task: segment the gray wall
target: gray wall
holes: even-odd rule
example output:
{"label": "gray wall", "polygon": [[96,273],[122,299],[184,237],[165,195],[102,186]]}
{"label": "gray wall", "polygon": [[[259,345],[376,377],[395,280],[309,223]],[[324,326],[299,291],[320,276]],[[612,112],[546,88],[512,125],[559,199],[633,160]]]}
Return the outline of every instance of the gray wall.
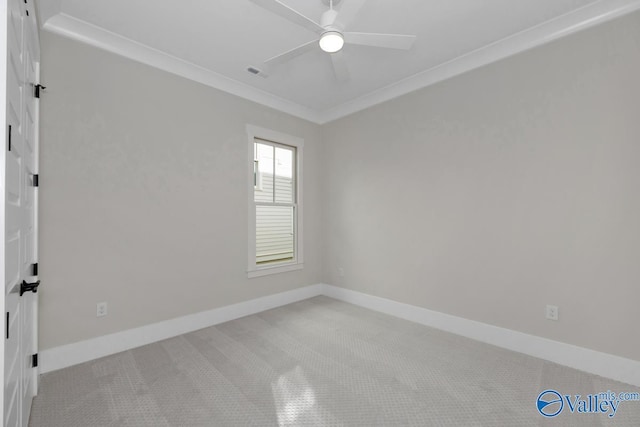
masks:
{"label": "gray wall", "polygon": [[[435,85],[321,127],[76,42],[43,33],[43,83],[49,87],[42,101],[41,267],[42,275],[40,338],[43,349],[225,305],[321,281],[487,323],[640,360],[638,333],[640,290],[640,142],[640,14],[635,14]],[[251,280],[246,279],[247,207],[245,122],[305,138],[305,270]],[[544,320],[545,304],[560,306],[560,322]],[[96,319],[95,303],[109,301],[109,316]]]}
{"label": "gray wall", "polygon": [[[239,98],[67,39],[42,31],[42,81],[48,88],[41,105],[41,150],[40,265],[43,284],[40,296],[40,349],[44,349],[321,282],[320,185],[320,127]],[[249,123],[304,138],[304,200],[305,270],[247,280],[247,175],[248,143],[245,126]],[[96,318],[96,302],[109,301],[109,316]]]}
{"label": "gray wall", "polygon": [[[640,17],[639,13],[491,65],[359,113],[324,126],[324,266],[327,283],[503,327],[639,360],[640,286]],[[560,306],[560,322],[544,320],[545,304]],[[344,278],[337,272],[343,266]]]}

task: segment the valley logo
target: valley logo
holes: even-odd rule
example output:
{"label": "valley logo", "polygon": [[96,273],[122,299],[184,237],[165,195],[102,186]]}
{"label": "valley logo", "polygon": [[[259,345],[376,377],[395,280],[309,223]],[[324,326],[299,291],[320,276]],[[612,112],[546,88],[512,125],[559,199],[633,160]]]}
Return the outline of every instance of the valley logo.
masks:
{"label": "valley logo", "polygon": [[616,415],[621,403],[627,401],[640,401],[640,393],[634,392],[622,392],[617,394],[611,391],[604,392],[596,394],[590,394],[583,397],[582,395],[563,395],[555,390],[549,389],[540,393],[537,399],[537,410],[542,416],[550,418],[557,416],[566,409],[572,413],[585,414],[605,414],[612,418]]}

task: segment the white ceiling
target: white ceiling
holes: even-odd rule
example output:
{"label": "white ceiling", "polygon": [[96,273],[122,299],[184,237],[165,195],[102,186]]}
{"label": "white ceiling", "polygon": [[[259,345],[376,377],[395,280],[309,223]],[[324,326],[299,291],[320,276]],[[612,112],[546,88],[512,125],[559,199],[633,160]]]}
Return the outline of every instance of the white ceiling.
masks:
{"label": "white ceiling", "polygon": [[[246,0],[38,0],[40,19],[44,29],[77,39],[319,123],[323,123],[584,28],[640,8],[640,0],[368,0],[347,31],[416,34],[417,39],[411,51],[398,51],[361,46],[345,46],[344,51],[352,77],[342,84],[335,79],[328,54],[316,49],[272,70],[268,79],[252,75],[245,71],[249,65],[262,69],[264,60],[318,37],[314,34]],[[326,7],[321,0],[281,0],[287,5],[317,21]]]}

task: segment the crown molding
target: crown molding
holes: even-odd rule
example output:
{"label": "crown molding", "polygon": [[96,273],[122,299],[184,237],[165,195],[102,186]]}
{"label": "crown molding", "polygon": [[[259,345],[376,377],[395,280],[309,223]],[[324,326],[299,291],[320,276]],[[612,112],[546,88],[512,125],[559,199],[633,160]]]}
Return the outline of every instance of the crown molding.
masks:
{"label": "crown molding", "polygon": [[36,6],[39,26],[43,27],[48,20],[62,11],[62,0],[36,0]]}
{"label": "crown molding", "polygon": [[569,35],[630,13],[640,9],[640,0],[600,0],[591,4],[495,42],[432,68],[419,73],[393,84],[333,108],[323,111],[320,124],[324,124],[344,117],[373,106],[459,75],[472,70]]}
{"label": "crown molding", "polygon": [[188,79],[203,84],[280,111],[319,124],[320,116],[316,111],[260,90],[169,54],[119,35],[94,25],[62,13],[47,19],[43,26],[44,30],[105,50]]}
{"label": "crown molding", "polygon": [[493,43],[353,100],[323,111],[315,110],[255,88],[176,57],[60,12],[61,0],[39,1],[43,29],[117,54],[243,98],[315,123],[322,125],[349,115],[508,57],[627,14],[640,9],[640,0],[601,0]]}

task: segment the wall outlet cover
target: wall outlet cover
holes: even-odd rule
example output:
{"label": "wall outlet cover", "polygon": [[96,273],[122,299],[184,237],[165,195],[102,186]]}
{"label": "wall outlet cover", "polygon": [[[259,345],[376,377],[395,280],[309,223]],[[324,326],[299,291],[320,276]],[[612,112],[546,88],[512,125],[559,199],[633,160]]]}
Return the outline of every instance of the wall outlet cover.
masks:
{"label": "wall outlet cover", "polygon": [[107,307],[107,302],[99,302],[101,303],[97,303],[97,307],[96,316],[98,317],[102,317],[107,315],[107,311],[108,305]]}
{"label": "wall outlet cover", "polygon": [[559,317],[559,310],[558,306],[551,305],[547,305],[546,308],[546,317],[547,319],[557,321]]}

